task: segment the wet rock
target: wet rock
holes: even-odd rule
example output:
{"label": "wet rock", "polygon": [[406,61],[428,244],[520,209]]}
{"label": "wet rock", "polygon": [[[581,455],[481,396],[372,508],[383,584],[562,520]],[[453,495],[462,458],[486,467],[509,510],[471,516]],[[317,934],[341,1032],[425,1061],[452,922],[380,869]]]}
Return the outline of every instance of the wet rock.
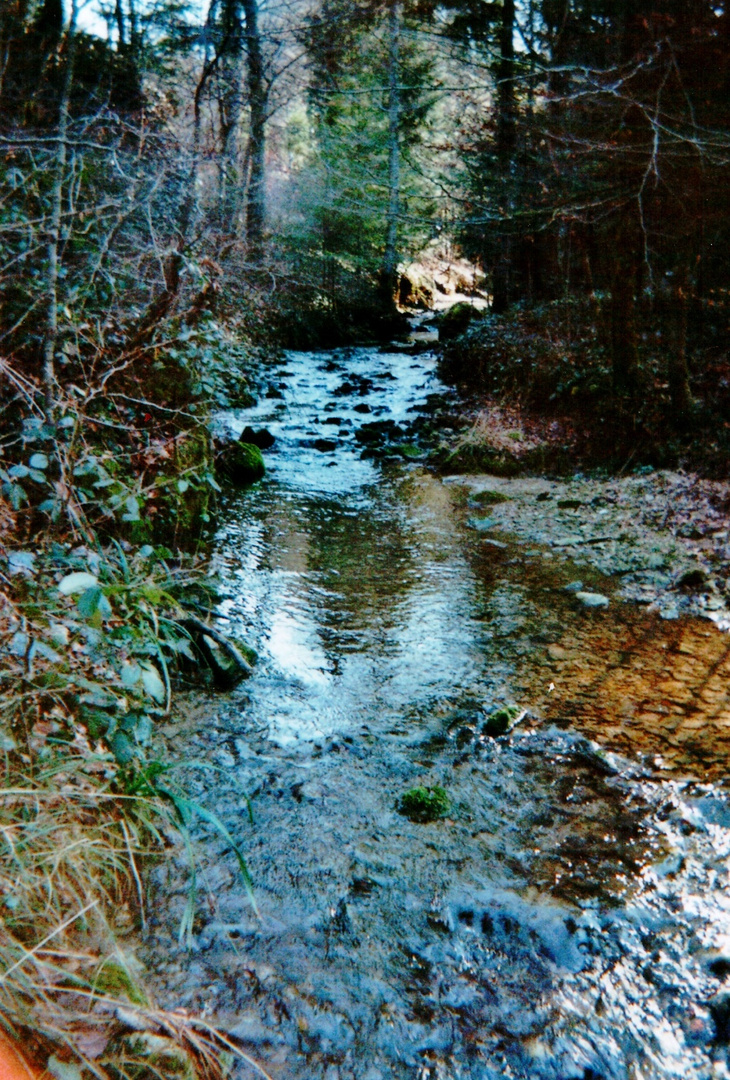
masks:
{"label": "wet rock", "polygon": [[418,460],[423,458],[424,456],[421,450],[417,446],[410,444],[402,444],[394,448],[397,453],[407,460]]}
{"label": "wet rock", "polygon": [[314,803],[321,799],[324,793],[323,787],[313,782],[303,782],[292,785],[291,792],[294,798],[298,802],[305,802]]}
{"label": "wet rock", "polygon": [[457,729],[456,732],[455,740],[457,748],[462,749],[469,743],[471,742],[477,733],[476,726],[466,725]]}
{"label": "wet rock", "polygon": [[354,411],[360,413],[366,414],[372,412],[371,406],[366,403],[359,403],[354,406]]}
{"label": "wet rock", "polygon": [[350,887],[351,893],[355,896],[370,896],[378,887],[378,883],[372,877],[354,877]]}
{"label": "wet rock", "polygon": [[331,925],[332,929],[340,933],[352,933],[353,926],[348,907],[345,899],[341,898],[338,903],[337,907],[333,910],[331,917]]}
{"label": "wet rock", "polygon": [[720,979],[726,979],[730,974],[730,956],[720,955],[709,959],[707,966],[713,975]]}
{"label": "wet rock", "polygon": [[608,597],[602,594],[590,592],[576,591],[575,596],[584,607],[595,609],[608,607],[610,602]]}
{"label": "wet rock", "polygon": [[683,573],[676,579],[674,588],[690,591],[697,591],[703,589],[707,584],[708,580],[706,572],[701,567],[696,567],[688,570]]}
{"label": "wet rock", "polygon": [[227,393],[228,400],[227,403],[231,408],[244,409],[252,407],[256,405],[257,401],[255,396],[250,389],[244,378],[237,387]]}
{"label": "wet rock", "polygon": [[443,312],[438,321],[438,336],[440,341],[450,341],[462,334],[474,320],[482,317],[480,311],[469,302],[458,302]]}
{"label": "wet rock", "polygon": [[324,1053],[344,1052],[354,1043],[354,1032],[345,1017],[326,1011],[320,1013],[310,1012],[305,1037],[314,1041]]}
{"label": "wet rock", "polygon": [[365,423],[360,427],[355,436],[358,442],[368,445],[380,443],[387,440],[402,439],[405,433],[402,427],[392,420],[383,420],[381,421],[372,421]]}
{"label": "wet rock", "polygon": [[614,756],[608,753],[595,744],[580,737],[576,739],[571,752],[575,761],[602,776],[614,776],[620,772],[620,766]]}
{"label": "wet rock", "polygon": [[521,711],[518,706],[508,706],[498,709],[490,714],[482,729],[483,733],[492,738],[497,738],[507,733],[514,725]]}
{"label": "wet rock", "polygon": [[483,490],[485,491],[476,492],[472,495],[469,501],[470,505],[485,507],[511,501],[511,497],[499,491],[491,490]]}
{"label": "wet rock", "polygon": [[331,452],[337,449],[338,443],[333,440],[318,438],[313,441],[312,446],[315,449],[320,452]]}
{"label": "wet rock", "polygon": [[245,444],[249,444],[257,447],[261,450],[266,450],[271,448],[274,444],[276,440],[274,435],[266,429],[254,430],[251,426],[246,426],[241,433],[238,441]]}
{"label": "wet rock", "polygon": [[228,1033],[238,1039],[251,1045],[262,1045],[276,1043],[281,1043],[285,1041],[281,1033],[272,1031],[256,1013],[244,1013],[239,1017],[235,1026],[229,1029]]}
{"label": "wet rock", "polygon": [[280,389],[273,387],[266,392],[265,397],[269,399],[283,399],[284,396]]}
{"label": "wet rock", "polygon": [[427,915],[427,924],[429,928],[440,934],[447,935],[452,934],[454,927],[453,922],[449,917],[448,912],[432,912]]}
{"label": "wet rock", "polygon": [[499,523],[496,519],[489,517],[484,518],[470,518],[468,521],[468,526],[480,532],[484,532],[496,527]]}
{"label": "wet rock", "polygon": [[217,462],[219,471],[232,483],[244,485],[250,484],[262,478],[265,473],[265,464],[259,448],[251,444],[238,441],[229,444],[220,455]]}
{"label": "wet rock", "polygon": [[336,396],[348,396],[356,394],[364,395],[370,392],[373,387],[373,382],[369,378],[353,376],[347,379],[338,387],[332,392]]}
{"label": "wet rock", "polygon": [[677,535],[685,539],[698,540],[702,538],[704,534],[702,529],[696,525],[689,523],[682,525],[677,529]]}
{"label": "wet rock", "polygon": [[218,765],[223,768],[233,768],[236,764],[236,759],[234,755],[229,752],[226,748],[220,748],[215,752],[214,757],[215,760]]}
{"label": "wet rock", "polygon": [[719,1043],[726,1044],[730,1042],[730,990],[724,990],[715,995],[708,1003],[708,1005],[715,1027],[715,1041]]}

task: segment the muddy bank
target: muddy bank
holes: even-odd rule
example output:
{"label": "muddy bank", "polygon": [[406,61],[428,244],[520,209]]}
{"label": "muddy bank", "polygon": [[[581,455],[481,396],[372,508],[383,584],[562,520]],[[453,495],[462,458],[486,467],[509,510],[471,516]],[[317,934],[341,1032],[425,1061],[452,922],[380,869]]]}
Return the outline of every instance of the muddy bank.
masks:
{"label": "muddy bank", "polygon": [[[168,755],[189,761],[189,789],[242,843],[254,878],[258,916],[251,907],[230,854],[213,828],[199,827],[199,903],[190,951],[177,942],[177,928],[188,899],[184,861],[158,870],[146,952],[164,1003],[197,1009],[224,1025],[277,1080],[535,1077],[721,1077],[729,1074],[721,991],[730,963],[728,938],[730,809],[722,778],[727,770],[727,637],[711,622],[683,612],[701,594],[670,591],[679,617],[670,620],[622,595],[628,580],[595,544],[579,544],[604,508],[630,517],[622,503],[591,506],[587,489],[521,480],[501,503],[482,494],[498,485],[492,478],[441,480],[401,455],[372,456],[358,433],[375,415],[403,431],[442,394],[430,356],[357,350],[289,355],[275,382],[278,395],[226,420],[236,429],[264,424],[277,436],[265,482],[230,500],[215,559],[230,628],[255,645],[261,656],[253,679],[227,698],[191,698],[186,717],[165,732]],[[403,793],[418,785],[444,788],[450,803],[446,817],[423,825],[398,812]],[[520,723],[499,739],[485,733],[496,710],[512,706]],[[631,544],[611,538],[610,559],[624,557]],[[579,593],[603,597],[608,604],[587,605]]]}

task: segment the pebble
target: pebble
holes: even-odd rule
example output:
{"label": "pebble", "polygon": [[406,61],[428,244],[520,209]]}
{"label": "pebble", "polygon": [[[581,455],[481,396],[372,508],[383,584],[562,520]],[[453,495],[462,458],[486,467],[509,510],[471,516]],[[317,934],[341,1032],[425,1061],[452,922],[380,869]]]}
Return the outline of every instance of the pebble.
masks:
{"label": "pebble", "polygon": [[576,598],[587,608],[605,608],[609,606],[609,598],[599,593],[576,591],[575,594]]}

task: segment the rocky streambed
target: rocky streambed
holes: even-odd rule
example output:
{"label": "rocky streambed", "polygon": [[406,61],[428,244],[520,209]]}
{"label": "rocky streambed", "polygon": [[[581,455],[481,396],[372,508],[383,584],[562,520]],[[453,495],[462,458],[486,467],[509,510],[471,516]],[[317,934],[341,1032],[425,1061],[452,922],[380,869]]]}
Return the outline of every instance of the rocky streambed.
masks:
{"label": "rocky streambed", "polygon": [[[637,520],[648,504],[646,488],[632,516],[624,489],[598,493],[584,477],[568,482],[435,477],[420,464],[419,434],[436,411],[446,422],[457,405],[437,380],[432,355],[358,349],[293,354],[270,377],[259,405],[221,419],[235,430],[262,424],[276,436],[264,481],[229,501],[215,557],[231,630],[250,640],[261,655],[253,678],[227,697],[194,696],[166,733],[170,756],[190,762],[185,786],[241,843],[254,880],[256,912],[219,831],[198,826],[198,905],[189,948],[178,941],[178,927],[189,897],[185,858],[152,872],[156,897],[145,947],[162,1003],[198,1010],[221,1025],[276,1080],[384,1080],[388,1079],[729,1077],[730,986],[730,806],[727,795],[729,638],[703,612],[723,621],[724,593],[718,562]],[[439,816],[426,822],[404,815],[403,795],[416,788],[445,793]],[[255,1074],[241,1061],[235,1075]]]}

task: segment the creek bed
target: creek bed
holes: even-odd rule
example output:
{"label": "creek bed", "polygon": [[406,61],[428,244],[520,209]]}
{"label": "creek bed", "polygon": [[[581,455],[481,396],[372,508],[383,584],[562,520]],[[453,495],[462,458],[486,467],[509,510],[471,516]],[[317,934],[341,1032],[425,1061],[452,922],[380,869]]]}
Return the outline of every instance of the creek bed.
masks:
{"label": "creek bed", "polygon": [[[449,415],[456,405],[435,377],[433,356],[361,349],[291,354],[270,376],[271,393],[255,407],[223,418],[234,430],[265,425],[277,438],[264,481],[228,500],[214,555],[231,627],[261,654],[254,677],[226,698],[191,694],[182,717],[167,731],[171,758],[200,761],[187,787],[241,842],[254,879],[258,916],[252,909],[231,856],[214,830],[199,829],[199,901],[190,950],[177,944],[177,928],[188,897],[184,861],[154,871],[155,902],[146,947],[161,1002],[202,1012],[231,1032],[275,1080],[579,1078],[729,1077],[723,980],[730,971],[730,807],[726,796],[728,638],[709,622],[686,616],[669,622],[625,599],[595,564],[578,566],[523,534],[500,528],[499,505],[484,509],[475,497],[487,480],[438,479],[417,462],[410,424],[420,416]],[[425,824],[399,813],[399,797],[415,786],[443,787],[451,804],[446,816]],[[509,734],[494,740],[482,730],[493,711],[510,705],[522,718]],[[392,448],[377,459],[368,456],[362,425],[386,422]],[[609,607],[589,608],[576,599],[576,579],[583,589],[609,598]],[[534,492],[536,529],[544,509]]]}

